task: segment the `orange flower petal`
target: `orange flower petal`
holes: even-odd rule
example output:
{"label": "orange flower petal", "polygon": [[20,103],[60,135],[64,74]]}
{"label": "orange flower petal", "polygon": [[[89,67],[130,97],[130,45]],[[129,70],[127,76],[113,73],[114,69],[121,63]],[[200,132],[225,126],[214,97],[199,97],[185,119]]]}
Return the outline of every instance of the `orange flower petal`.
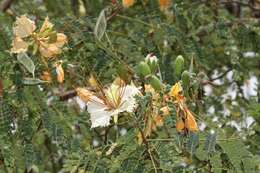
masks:
{"label": "orange flower petal", "polygon": [[63,83],[64,79],[64,71],[62,67],[61,63],[56,63],[56,65],[54,66],[56,66],[57,80],[59,83]]}
{"label": "orange flower petal", "polygon": [[136,0],[122,0],[123,7],[128,8],[134,5],[135,1]]}
{"label": "orange flower petal", "polygon": [[187,116],[185,120],[185,128],[186,128],[190,131],[194,131],[192,132],[198,131],[197,123],[196,122],[194,117],[190,111],[188,109],[187,111]]}
{"label": "orange flower petal", "polygon": [[180,119],[176,121],[176,128],[178,132],[179,130],[179,132],[183,130],[184,130],[184,126],[185,128],[183,120]]}

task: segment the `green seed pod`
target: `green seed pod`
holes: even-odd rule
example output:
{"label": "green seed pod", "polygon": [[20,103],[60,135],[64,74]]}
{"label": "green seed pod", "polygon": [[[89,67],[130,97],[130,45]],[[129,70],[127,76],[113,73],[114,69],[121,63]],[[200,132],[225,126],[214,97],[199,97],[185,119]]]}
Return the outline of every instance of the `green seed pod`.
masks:
{"label": "green seed pod", "polygon": [[186,69],[184,72],[183,70],[182,77],[182,79],[181,77],[184,86],[187,87],[190,85],[190,74]]}
{"label": "green seed pod", "polygon": [[156,90],[161,90],[162,86],[162,84],[160,80],[154,75],[153,74],[150,78],[150,83],[152,87]]}
{"label": "green seed pod", "polygon": [[184,65],[184,59],[182,55],[178,55],[180,56],[177,56],[176,60],[175,58],[174,67],[175,75],[179,78],[182,72]]}
{"label": "green seed pod", "polygon": [[148,64],[144,62],[140,62],[137,68],[138,74],[143,77],[144,77],[151,74],[151,70]]}

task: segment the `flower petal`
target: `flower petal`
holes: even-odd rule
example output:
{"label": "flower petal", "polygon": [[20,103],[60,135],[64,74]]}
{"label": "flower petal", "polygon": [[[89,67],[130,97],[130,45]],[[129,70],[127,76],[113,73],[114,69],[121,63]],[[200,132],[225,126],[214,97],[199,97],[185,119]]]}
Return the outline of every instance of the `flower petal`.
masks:
{"label": "flower petal", "polygon": [[67,41],[67,36],[65,34],[61,33],[57,33],[57,40],[54,44],[58,47],[62,47]]}
{"label": "flower petal", "polygon": [[32,33],[36,28],[34,21],[31,20],[24,15],[20,16],[22,17],[17,17],[16,22],[15,20],[15,25],[13,29],[14,35],[19,37],[22,38],[28,37],[28,36],[32,34]]}
{"label": "flower petal", "polygon": [[108,126],[110,123],[111,113],[107,111],[107,107],[104,105],[102,100],[94,96],[92,96],[91,99],[92,100],[87,103],[87,109],[90,114],[91,122],[92,123],[91,128],[100,127]]}
{"label": "flower petal", "polygon": [[25,42],[19,37],[15,37],[12,43],[11,53],[22,53],[26,52],[28,48],[28,44]]}

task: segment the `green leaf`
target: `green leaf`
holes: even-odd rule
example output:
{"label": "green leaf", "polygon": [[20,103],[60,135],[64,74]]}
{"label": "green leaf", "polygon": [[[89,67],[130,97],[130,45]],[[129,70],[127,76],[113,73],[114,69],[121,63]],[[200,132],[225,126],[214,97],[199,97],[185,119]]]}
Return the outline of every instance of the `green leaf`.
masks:
{"label": "green leaf", "polygon": [[22,64],[33,76],[34,78],[35,67],[34,63],[29,56],[25,53],[21,53],[17,55],[17,58],[18,62]]}
{"label": "green leaf", "polygon": [[223,150],[227,155],[230,161],[237,171],[241,170],[241,164],[242,160],[247,158],[251,156],[251,154],[247,149],[245,145],[244,145],[242,141],[238,140],[233,140],[235,141],[222,141],[219,143]]}
{"label": "green leaf", "polygon": [[98,18],[94,29],[94,33],[97,39],[100,40],[101,40],[101,39],[103,36],[106,30],[107,24],[105,13],[105,9],[103,9],[100,13]]}
{"label": "green leaf", "polygon": [[197,134],[195,133],[191,133],[190,132],[189,137],[187,144],[187,149],[190,154],[194,154],[195,151],[197,146],[198,146],[199,142],[199,138]]}
{"label": "green leaf", "polygon": [[216,138],[217,134],[214,132],[210,132],[207,136],[204,147],[204,150],[209,154],[213,152],[215,152]]}
{"label": "green leaf", "polygon": [[24,78],[23,80],[23,84],[28,85],[36,85],[44,83],[46,83],[46,81],[43,81],[37,78]]}

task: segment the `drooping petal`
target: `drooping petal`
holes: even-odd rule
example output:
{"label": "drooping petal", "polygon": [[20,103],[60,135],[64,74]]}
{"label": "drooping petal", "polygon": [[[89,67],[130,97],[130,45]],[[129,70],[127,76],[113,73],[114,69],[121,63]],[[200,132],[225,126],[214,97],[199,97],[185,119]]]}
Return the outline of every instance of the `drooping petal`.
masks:
{"label": "drooping petal", "polygon": [[54,43],[57,47],[61,48],[67,41],[67,36],[65,34],[61,33],[57,33],[57,41]]}
{"label": "drooping petal", "polygon": [[26,52],[28,48],[28,44],[19,37],[15,37],[12,43],[11,53],[22,53]]}
{"label": "drooping petal", "polygon": [[50,44],[43,42],[41,42],[39,49],[41,55],[46,58],[50,58],[54,57],[59,54],[61,53],[61,51],[59,47],[58,47],[54,44]]}
{"label": "drooping petal", "polygon": [[20,16],[22,17],[17,17],[16,22],[15,20],[15,25],[13,29],[14,35],[19,37],[22,38],[29,37],[27,36],[31,35],[36,28],[34,21],[31,20],[24,15]]}
{"label": "drooping petal", "polygon": [[193,117],[192,113],[188,110],[187,111],[187,116],[185,120],[185,128],[186,128],[190,131],[194,131],[192,132],[198,131],[198,127],[194,117]]}
{"label": "drooping petal", "polygon": [[54,66],[56,66],[57,80],[59,83],[63,83],[64,79],[64,71],[62,67],[62,65],[63,64],[59,63]]}
{"label": "drooping petal", "polygon": [[107,111],[107,107],[104,105],[102,100],[94,96],[92,96],[91,99],[92,100],[87,103],[87,110],[90,114],[91,122],[91,128],[100,127],[104,127],[109,125],[110,123],[111,113]]}

